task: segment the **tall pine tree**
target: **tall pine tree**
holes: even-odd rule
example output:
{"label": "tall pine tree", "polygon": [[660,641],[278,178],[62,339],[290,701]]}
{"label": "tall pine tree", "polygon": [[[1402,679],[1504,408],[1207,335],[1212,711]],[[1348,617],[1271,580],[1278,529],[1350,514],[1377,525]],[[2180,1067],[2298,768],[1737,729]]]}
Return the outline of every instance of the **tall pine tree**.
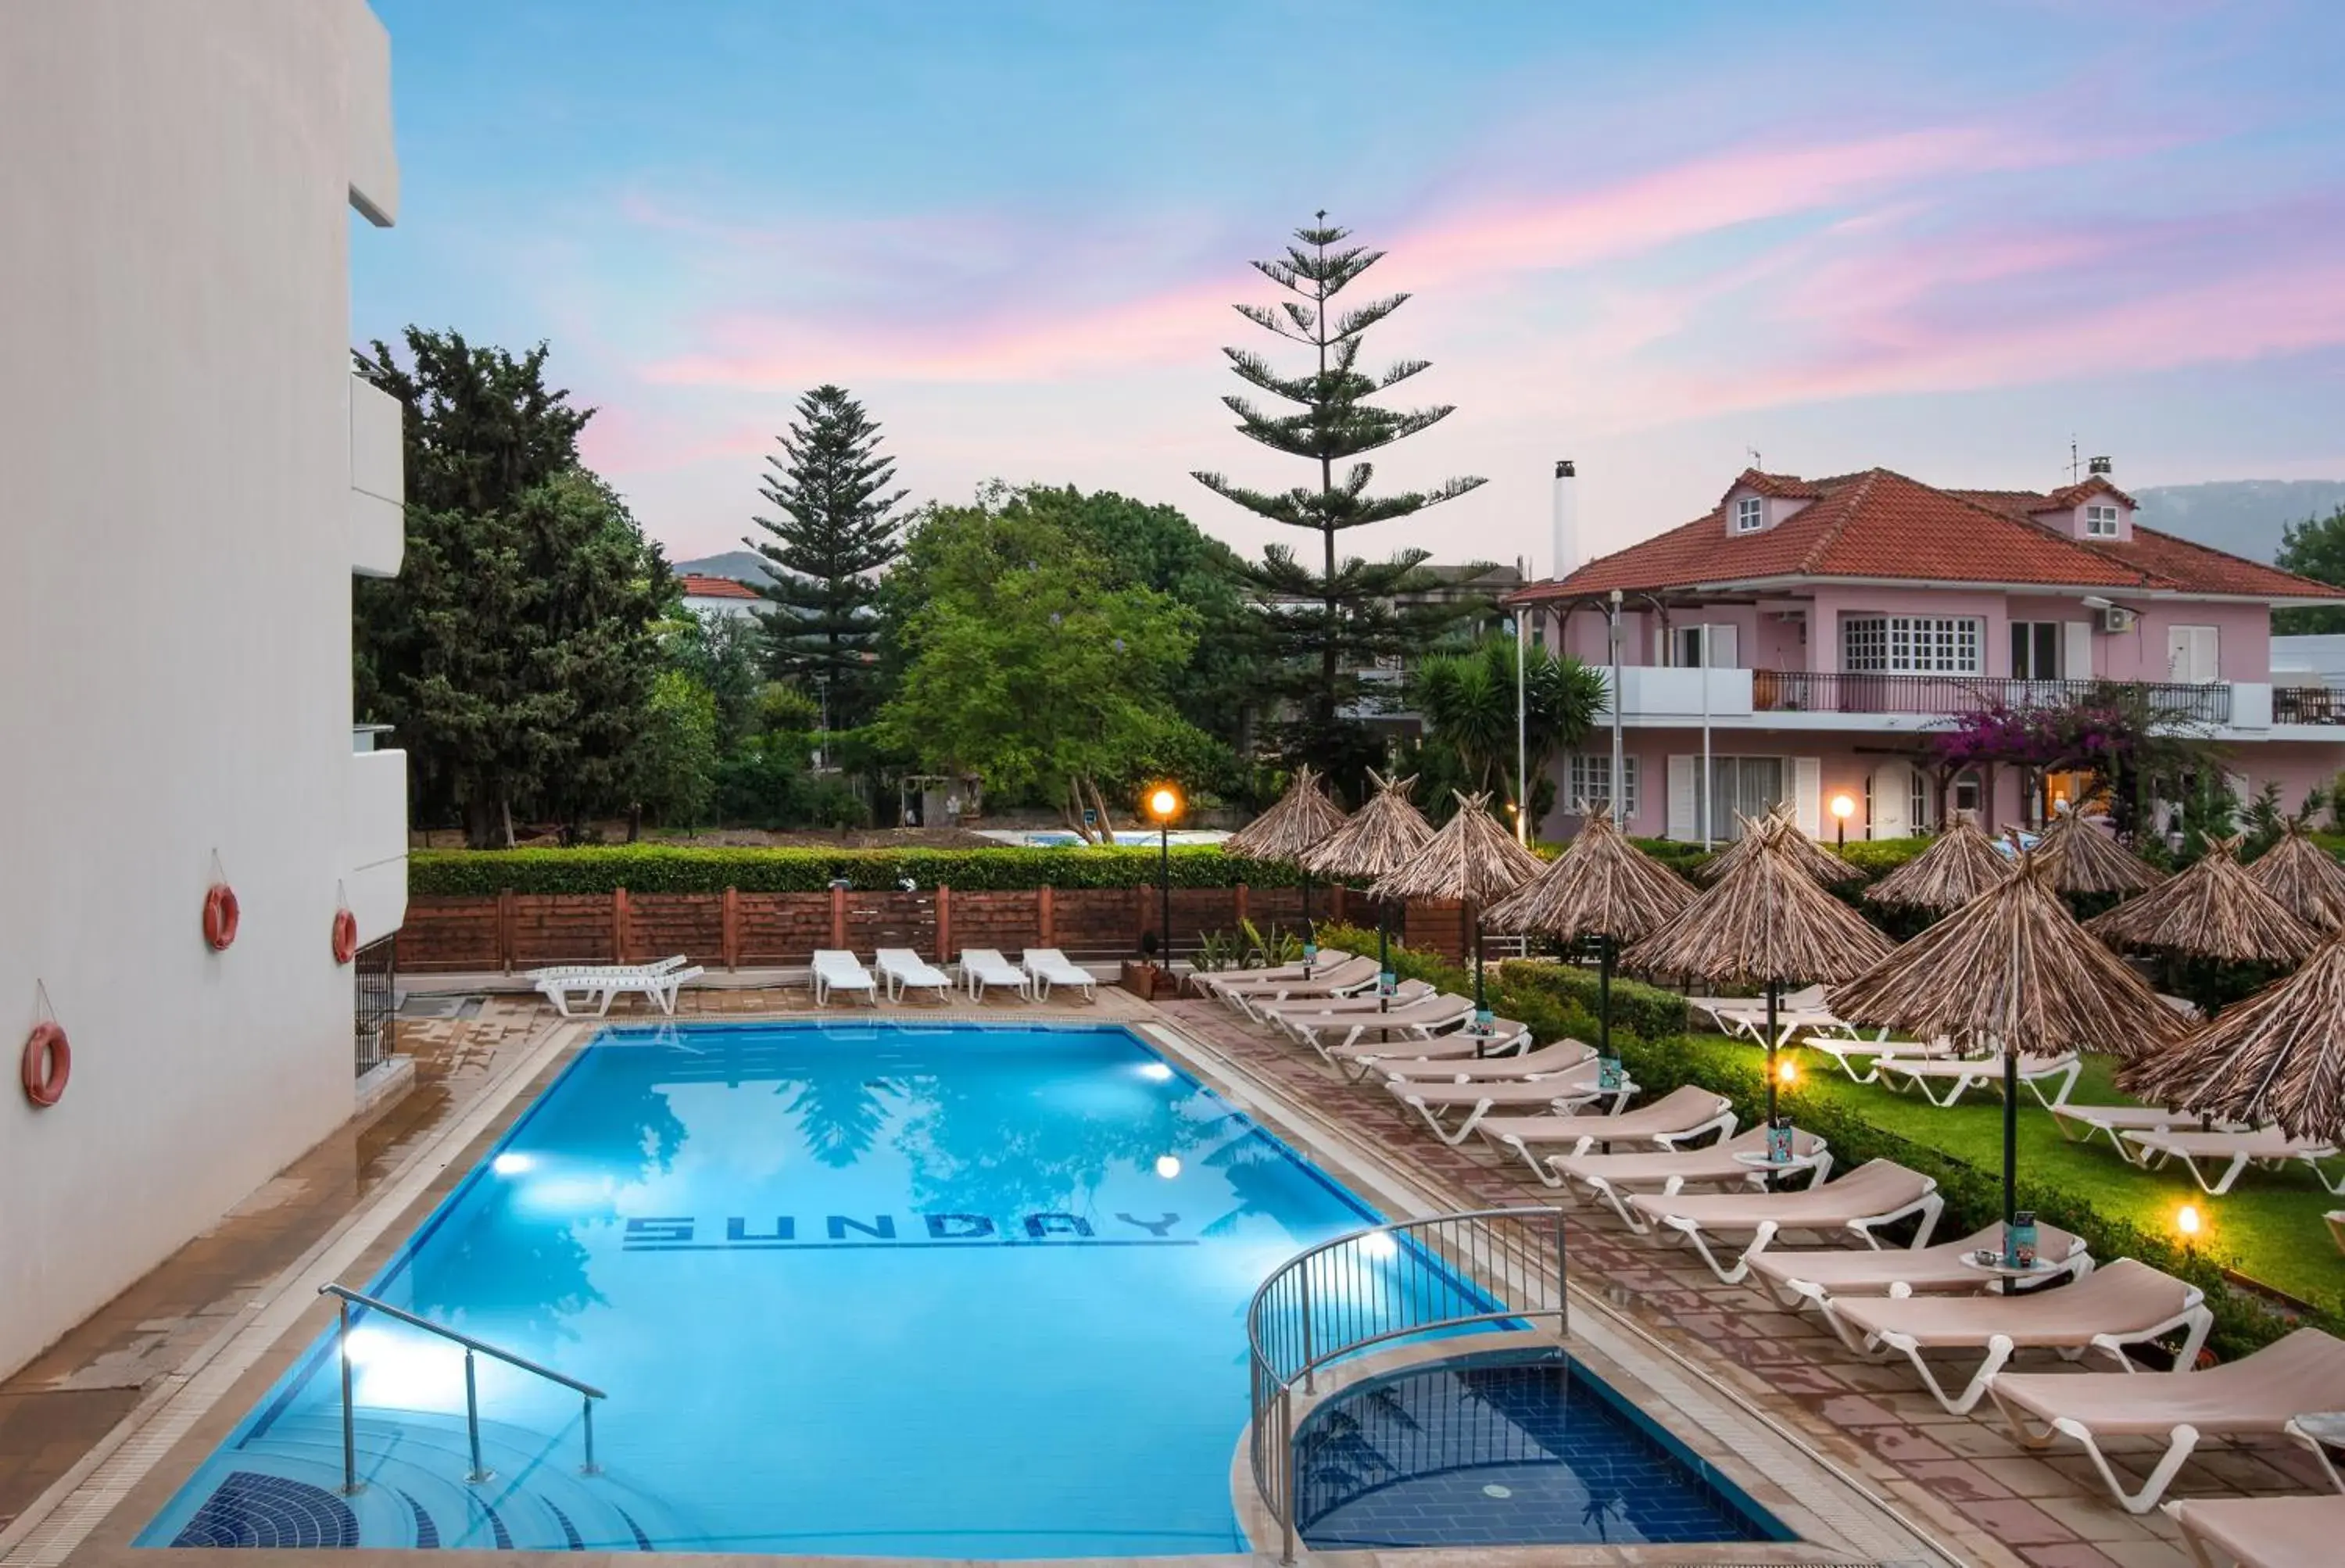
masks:
{"label": "tall pine tree", "polygon": [[1425,360],[1405,360],[1372,376],[1358,367],[1364,334],[1409,299],[1407,293],[1386,296],[1338,313],[1335,299],[1386,254],[1362,247],[1343,248],[1351,230],[1326,225],[1323,210],[1315,227],[1298,229],[1284,258],[1251,263],[1291,296],[1274,308],[1239,303],[1240,314],[1274,334],[1311,350],[1316,364],[1301,376],[1280,375],[1261,355],[1233,347],[1223,351],[1240,380],[1295,407],[1264,412],[1244,395],[1224,396],[1242,434],[1269,448],[1316,463],[1319,483],[1277,493],[1257,491],[1202,470],[1193,475],[1217,494],[1263,518],[1321,535],[1321,562],[1315,569],[1286,546],[1274,545],[1244,569],[1244,582],[1269,610],[1264,623],[1277,681],[1291,714],[1284,728],[1288,756],[1347,782],[1376,758],[1376,747],[1356,713],[1363,697],[1362,670],[1423,647],[1457,613],[1444,605],[1396,601],[1437,585],[1422,567],[1429,553],[1406,549],[1381,562],[1338,555],[1337,538],[1344,531],[1407,516],[1479,487],[1482,478],[1455,478],[1432,490],[1370,496],[1372,464],[1354,460],[1339,476],[1336,465],[1426,429],[1453,412],[1452,404],[1397,412],[1366,401],[1428,368]]}
{"label": "tall pine tree", "polygon": [[778,439],[782,455],[766,458],[771,473],[760,492],[781,515],[754,519],[772,538],[746,541],[774,567],[774,579],[760,589],[777,607],[762,614],[775,675],[824,688],[834,728],[858,723],[871,707],[877,574],[899,555],[905,518],[895,510],[908,492],[883,493],[894,478],[894,462],[880,453],[879,429],[844,388],[826,383],[802,397],[789,432]]}

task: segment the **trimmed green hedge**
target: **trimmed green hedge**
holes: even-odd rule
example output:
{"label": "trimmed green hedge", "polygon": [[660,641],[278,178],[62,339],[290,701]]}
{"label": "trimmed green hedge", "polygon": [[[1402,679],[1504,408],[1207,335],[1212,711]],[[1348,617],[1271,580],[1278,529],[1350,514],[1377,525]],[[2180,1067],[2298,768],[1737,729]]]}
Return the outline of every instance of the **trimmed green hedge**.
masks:
{"label": "trimmed green hedge", "polygon": [[[1562,999],[1554,991],[1504,983],[1502,964],[1488,965],[1485,980],[1495,1013],[1524,1023],[1538,1044],[1571,1037],[1593,1044],[1597,1037],[1597,1022],[1591,1014]],[[1422,980],[1451,993],[1471,996],[1474,980],[1468,966],[1450,963],[1439,955],[1395,943],[1390,948],[1395,974],[1399,978]],[[1316,931],[1320,943],[1356,953],[1375,953],[1377,949],[1377,933],[1373,930],[1323,921]]]}
{"label": "trimmed green hedge", "polygon": [[[1686,1032],[1689,1014],[1683,997],[1673,992],[1615,973],[1610,986],[1611,1013],[1616,1030],[1624,1028],[1646,1039],[1669,1038]],[[1597,972],[1573,965],[1533,960],[1508,960],[1497,966],[1501,981],[1511,993],[1528,991],[1548,995],[1593,1019],[1597,1013],[1600,982]]]}
{"label": "trimmed green hedge", "polygon": [[[730,888],[756,892],[819,891],[841,877],[859,891],[891,891],[907,876],[926,891],[940,884],[965,891],[1153,886],[1160,877],[1160,850],[1152,845],[1062,849],[928,850],[712,849],[637,845],[492,851],[417,850],[409,857],[409,891],[418,895],[604,894],[620,888],[642,893],[709,893]],[[1298,881],[1293,868],[1229,857],[1210,847],[1174,847],[1170,855],[1171,881],[1178,888],[1290,887]]]}

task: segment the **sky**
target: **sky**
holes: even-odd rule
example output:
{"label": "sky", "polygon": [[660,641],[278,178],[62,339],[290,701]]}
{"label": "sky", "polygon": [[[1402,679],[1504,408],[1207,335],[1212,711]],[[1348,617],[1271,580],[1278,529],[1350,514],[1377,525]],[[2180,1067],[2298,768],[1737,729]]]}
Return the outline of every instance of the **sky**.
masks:
{"label": "sky", "polygon": [[393,339],[411,321],[515,348],[549,342],[552,380],[595,412],[581,447],[674,560],[734,548],[755,528],[766,459],[807,388],[841,383],[878,420],[911,503],[967,501],[986,480],[1070,484],[1167,503],[1250,554],[1277,533],[1191,478],[1201,468],[1272,490],[1315,481],[1315,470],[1235,433],[1225,347],[1304,361],[1232,308],[1281,297],[1254,268],[1322,210],[1386,256],[1342,298],[1412,297],[1366,339],[1365,364],[1429,360],[1389,401],[1456,412],[1374,458],[1378,490],[1478,474],[1487,484],[1431,512],[1348,534],[1346,551],[1550,565],[1551,463],[1574,458],[1589,548],[1611,550],[1707,511],[1746,464],[1812,476],[1881,464],[1935,484],[2017,489],[2066,483],[2073,441],[2130,485],[2345,474],[2345,5],[2324,0],[1964,0],[1958,5],[1229,0],[372,0],[391,34],[402,208],[393,230],[352,227],[353,337]]}

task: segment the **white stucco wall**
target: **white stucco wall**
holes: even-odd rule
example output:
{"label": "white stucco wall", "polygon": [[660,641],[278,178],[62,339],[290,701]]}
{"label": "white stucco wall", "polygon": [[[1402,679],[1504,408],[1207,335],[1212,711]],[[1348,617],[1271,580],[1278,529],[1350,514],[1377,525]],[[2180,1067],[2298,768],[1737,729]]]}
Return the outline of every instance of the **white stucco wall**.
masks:
{"label": "white stucco wall", "polygon": [[[349,635],[353,554],[347,259],[352,199],[379,222],[396,214],[386,37],[360,0],[76,0],[0,6],[0,728],[10,755],[0,783],[0,1376],[17,1367],[339,1125],[352,1110],[352,972],[330,956],[337,887],[364,874],[368,935],[396,925],[404,905],[404,862],[383,863],[405,789],[381,777],[385,758],[353,758]],[[14,1085],[17,1054],[44,995],[74,1043],[74,1079],[61,1105],[36,1111]],[[199,940],[199,911],[216,852],[242,901],[242,934],[225,954]]]}

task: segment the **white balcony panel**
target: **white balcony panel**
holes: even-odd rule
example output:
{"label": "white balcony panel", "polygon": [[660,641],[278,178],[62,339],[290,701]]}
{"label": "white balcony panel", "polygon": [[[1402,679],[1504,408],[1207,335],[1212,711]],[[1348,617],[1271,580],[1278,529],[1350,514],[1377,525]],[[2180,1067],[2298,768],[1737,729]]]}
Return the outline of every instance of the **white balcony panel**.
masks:
{"label": "white balcony panel", "polygon": [[2273,688],[2269,683],[2233,683],[2231,687],[2229,721],[2232,728],[2260,730],[2269,728],[2273,722]]}
{"label": "white balcony panel", "polygon": [[393,133],[391,47],[387,29],[361,0],[343,0],[349,32],[344,124],[349,163],[348,195],[350,204],[375,227],[390,227],[396,221],[400,202],[400,174]]}
{"label": "white balcony panel", "polygon": [[341,864],[344,893],[357,920],[361,944],[395,932],[403,922],[407,896],[407,763],[403,749],[350,753],[345,791]]}
{"label": "white balcony panel", "polygon": [[358,575],[395,576],[403,558],[403,407],[397,400],[355,374],[349,379],[350,494],[348,524],[350,531],[351,570]]}
{"label": "white balcony panel", "polygon": [[[1624,719],[1700,718],[1706,711],[1713,719],[1749,716],[1752,710],[1751,671],[1741,668],[1681,667],[1624,667],[1621,670],[1621,713]],[[1601,668],[1609,687],[1610,669]]]}

